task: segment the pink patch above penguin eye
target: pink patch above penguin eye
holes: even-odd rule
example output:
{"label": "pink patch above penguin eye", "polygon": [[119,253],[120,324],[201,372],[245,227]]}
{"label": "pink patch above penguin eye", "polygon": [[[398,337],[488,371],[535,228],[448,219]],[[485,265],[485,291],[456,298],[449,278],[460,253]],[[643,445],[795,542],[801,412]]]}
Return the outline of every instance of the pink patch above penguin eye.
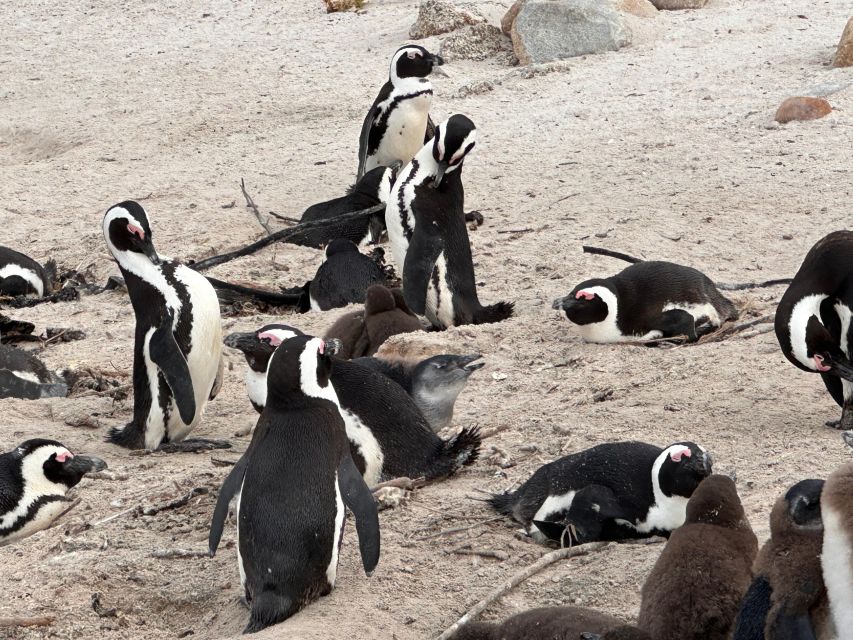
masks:
{"label": "pink patch above penguin eye", "polygon": [[580,299],[582,298],[588,300],[594,300],[595,294],[588,291],[581,290],[576,293],[575,296],[576,299]]}
{"label": "pink patch above penguin eye", "polygon": [[271,345],[276,347],[281,344],[281,340],[275,333],[268,331],[261,333],[257,336],[259,340],[268,340]]}
{"label": "pink patch above penguin eye", "polygon": [[679,450],[672,453],[670,457],[673,462],[680,462],[683,456],[689,458],[693,455],[690,449],[685,447],[685,448]]}
{"label": "pink patch above penguin eye", "polygon": [[137,226],[133,224],[128,224],[127,227],[128,231],[132,234],[138,236],[141,240],[145,240],[145,235],[144,230]]}
{"label": "pink patch above penguin eye", "polygon": [[66,451],[67,452],[63,452],[56,455],[56,460],[61,463],[63,463],[70,459],[71,459],[75,456],[71,453]]}
{"label": "pink patch above penguin eye", "polygon": [[832,368],[823,364],[824,359],[822,355],[815,354],[813,357],[817,371],[824,372],[828,371]]}
{"label": "pink patch above penguin eye", "polygon": [[318,353],[322,355],[325,351],[325,342],[322,340],[320,340],[318,348]]}

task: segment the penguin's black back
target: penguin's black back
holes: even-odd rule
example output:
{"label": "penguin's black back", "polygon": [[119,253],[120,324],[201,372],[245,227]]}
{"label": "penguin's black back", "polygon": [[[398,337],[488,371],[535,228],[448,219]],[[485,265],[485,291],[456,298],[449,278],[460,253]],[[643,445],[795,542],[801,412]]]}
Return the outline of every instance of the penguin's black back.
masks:
{"label": "penguin's black back", "polygon": [[50,373],[45,365],[33,354],[18,348],[6,345],[0,345],[0,370],[5,369],[11,371],[25,372],[35,374],[41,383],[51,382],[52,378]]}
{"label": "penguin's black back", "polygon": [[374,371],[387,377],[395,382],[411,395],[412,391],[412,369],[402,362],[393,362],[370,356],[372,357],[360,357],[353,360],[353,362],[369,368]]}
{"label": "penguin's black back", "polygon": [[338,253],[329,256],[318,269],[309,287],[310,296],[324,310],[342,307],[352,303],[364,303],[367,290],[373,284],[384,283],[384,275],[379,265],[373,260],[358,251],[356,246],[353,251]]}
{"label": "penguin's black back", "polygon": [[24,488],[24,481],[23,477],[21,459],[14,451],[0,454],[0,517],[15,508],[23,494]]}

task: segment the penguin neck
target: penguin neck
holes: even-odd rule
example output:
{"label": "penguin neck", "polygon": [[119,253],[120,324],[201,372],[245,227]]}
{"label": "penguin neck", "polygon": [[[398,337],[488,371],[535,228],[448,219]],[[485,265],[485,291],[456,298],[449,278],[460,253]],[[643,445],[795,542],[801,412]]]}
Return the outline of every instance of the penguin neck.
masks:
{"label": "penguin neck", "polygon": [[[117,252],[116,261],[126,281],[129,295],[133,303],[139,294],[138,289],[132,285],[133,276],[157,290],[163,297],[167,306],[176,313],[181,310],[182,304],[174,287],[168,281],[163,270],[164,264],[172,262],[163,257],[164,263],[160,265],[154,265],[145,255],[134,252]],[[149,304],[150,300],[144,300],[145,304]],[[180,265],[169,265],[176,268]]]}
{"label": "penguin neck", "polygon": [[392,94],[396,97],[401,97],[427,93],[432,93],[432,86],[429,78],[415,77],[411,77],[399,78],[394,71],[390,76],[389,80],[393,87]]}
{"label": "penguin neck", "polygon": [[806,329],[810,318],[814,316],[822,323],[820,311],[821,304],[828,296],[824,294],[812,294],[802,298],[792,308],[788,325],[788,332],[792,356],[805,368],[811,371],[818,371],[814,362],[808,355],[806,340]]}

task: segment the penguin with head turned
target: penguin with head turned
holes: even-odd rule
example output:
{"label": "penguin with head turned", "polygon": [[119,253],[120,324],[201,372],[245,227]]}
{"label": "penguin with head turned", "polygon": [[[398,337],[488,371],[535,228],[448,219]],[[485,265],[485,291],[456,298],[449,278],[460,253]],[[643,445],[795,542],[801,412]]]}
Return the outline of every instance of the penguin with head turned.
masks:
{"label": "penguin with head turned", "polygon": [[[0,246],[0,296],[32,296],[41,297],[50,292],[52,285],[52,279],[47,271],[36,261],[24,254],[7,247]],[[54,269],[56,265],[49,261],[49,266],[53,264]]]}
{"label": "penguin with head turned", "polygon": [[134,412],[132,421],[124,427],[111,429],[108,440],[126,448],[155,450],[163,443],[181,443],[200,420],[204,406],[218,393],[222,372],[221,351],[222,343],[219,304],[215,290],[204,276],[178,262],[158,256],[153,244],[151,227],[144,208],[135,201],[125,201],[110,208],[103,219],[103,231],[107,246],[121,270],[136,318],[133,373]]}
{"label": "penguin with head turned", "polygon": [[352,303],[364,303],[368,288],[377,283],[384,283],[385,279],[381,267],[369,257],[361,253],[355,243],[347,239],[339,238],[329,243],[325,249],[325,259],[318,269],[309,286],[309,295],[311,310],[322,311],[346,306]]}
{"label": "penguin with head turned", "polygon": [[10,452],[0,454],[0,546],[16,541],[49,527],[58,516],[68,507],[66,493],[78,484],[86,473],[106,469],[107,465],[103,460],[90,456],[76,455],[58,441],[44,439],[32,439],[24,442]]}
{"label": "penguin with head turned", "polygon": [[370,576],[379,561],[380,536],[376,502],[351,458],[338,401],[330,379],[336,343],[299,335],[283,341],[270,360],[267,399],[251,444],[224,482],[214,512],[209,539],[211,556],[218,547],[230,499],[237,494],[238,562],[242,586],[250,606],[250,619],[245,632],[255,632],[286,619],[317,598],[330,592],[335,583],[346,508],[354,513],[364,571]]}
{"label": "penguin with head turned", "polygon": [[821,497],[821,507],[824,532],[821,559],[824,581],[827,591],[832,617],[839,640],[849,640],[853,635],[853,461],[841,466],[828,477],[824,486]]}
{"label": "penguin with head turned", "polygon": [[464,191],[461,176],[462,165],[467,155],[476,145],[476,129],[473,122],[464,115],[456,114],[438,126],[433,139],[425,145],[397,177],[386,210],[386,224],[396,263],[401,267],[404,297],[410,309],[419,316],[425,316],[434,327],[441,329],[453,326],[499,322],[511,317],[514,304],[502,302],[483,307],[478,298],[471,250],[464,213]]}
{"label": "penguin with head turned", "polygon": [[853,336],[851,322],[853,312],[853,231],[836,231],[824,237],[812,247],[778,305],[775,317],[775,332],[783,353],[790,362],[804,371],[820,373],[826,387],[835,402],[842,407],[841,421],[832,425],[842,429],[853,429],[853,363],[850,359]]}
{"label": "penguin with head turned", "polygon": [[580,283],[566,296],[553,301],[553,308],[564,311],[568,319],[577,326],[582,337],[588,342],[611,343],[683,336],[689,341],[693,341],[728,321],[738,319],[738,313],[733,303],[722,295],[711,280],[696,269],[663,261],[643,261],[632,265],[612,277],[592,279]]}
{"label": "penguin with head turned", "polygon": [[417,45],[404,45],[397,50],[391,58],[388,81],[384,84],[364,120],[360,136],[358,178],[377,167],[407,164],[431,135],[429,115],[433,93],[432,85],[428,77],[434,68],[443,64],[442,58]]}

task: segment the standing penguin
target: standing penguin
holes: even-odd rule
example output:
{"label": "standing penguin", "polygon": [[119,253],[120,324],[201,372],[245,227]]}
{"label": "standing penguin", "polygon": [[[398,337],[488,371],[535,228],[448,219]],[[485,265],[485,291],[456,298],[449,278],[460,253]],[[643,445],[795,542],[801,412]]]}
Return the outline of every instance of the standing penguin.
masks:
{"label": "standing penguin", "polygon": [[379,265],[369,257],[361,253],[355,243],[347,239],[339,238],[328,244],[325,250],[325,260],[318,269],[309,286],[309,293],[311,309],[317,311],[324,311],[345,306],[352,303],[361,303],[365,301],[368,288],[377,283],[381,284],[385,282],[383,271]]}
{"label": "standing penguin", "polygon": [[18,296],[33,295],[41,297],[50,292],[56,264],[51,261],[47,264],[52,268],[47,271],[36,261],[24,254],[7,247],[0,246],[0,296]]}
{"label": "standing penguin", "polygon": [[844,429],[853,429],[853,364],[850,353],[853,308],[853,231],[835,231],[817,242],[807,254],[799,270],[780,301],[775,318],[775,332],[784,355],[793,364],[804,371],[820,373],[827,390],[842,410],[841,421],[829,425]]}
{"label": "standing penguin", "polygon": [[397,266],[402,269],[403,292],[408,305],[415,314],[426,317],[434,327],[441,329],[453,326],[499,322],[510,317],[513,311],[513,303],[502,302],[484,307],[478,300],[472,257],[463,208],[465,196],[460,172],[465,158],[475,145],[476,129],[472,121],[463,115],[456,114],[438,126],[433,139],[425,145],[402,171],[394,184],[386,211],[386,224]]}
{"label": "standing penguin", "polygon": [[0,455],[0,546],[28,536],[47,528],[67,507],[66,493],[80,482],[85,473],[106,469],[106,463],[98,458],[73,454],[69,449],[57,441],[42,439],[32,439],[24,442],[12,451]]}
{"label": "standing penguin", "polygon": [[[142,206],[132,200],[111,207],[103,219],[103,230],[106,242],[123,275],[136,318],[133,377],[134,393],[134,413],[132,421],[124,427],[111,429],[108,439],[113,443],[129,448],[157,449],[163,442],[180,449],[179,444],[199,422],[205,405],[219,390],[222,371],[221,350],[222,344],[219,305],[215,290],[205,277],[180,263],[159,257],[154,248],[149,220]],[[189,449],[204,441],[197,439],[185,443]]]}
{"label": "standing penguin", "polygon": [[397,50],[391,60],[388,81],[384,84],[364,120],[360,137],[358,179],[378,166],[406,165],[431,136],[429,114],[432,101],[433,89],[428,76],[435,66],[443,65],[442,58],[417,45],[405,45]]}
{"label": "standing penguin", "polygon": [[850,640],[853,636],[853,463],[848,463],[843,465],[830,475],[825,484],[821,498],[822,516],[824,528],[824,535],[821,558],[824,582],[827,590],[832,616],[838,634],[838,640]]}
{"label": "standing penguin", "polygon": [[563,310],[570,321],[576,325],[583,338],[588,342],[607,343],[650,340],[665,337],[686,336],[688,341],[693,341],[730,320],[737,320],[738,313],[733,303],[722,295],[711,280],[696,269],[664,261],[644,261],[632,265],[612,277],[587,280],[576,286],[568,295],[553,302],[553,308]]}
{"label": "standing penguin", "polygon": [[217,549],[231,498],[237,495],[238,563],[242,583],[251,612],[245,632],[255,632],[284,620],[314,600],[329,593],[335,584],[346,505],[355,515],[363,566],[369,577],[379,561],[380,543],[379,523],[374,499],[352,460],[338,406],[338,400],[330,380],[335,343],[299,335],[283,342],[270,361],[267,402],[249,448],[228,476],[220,492],[212,521],[209,542],[211,556]]}

